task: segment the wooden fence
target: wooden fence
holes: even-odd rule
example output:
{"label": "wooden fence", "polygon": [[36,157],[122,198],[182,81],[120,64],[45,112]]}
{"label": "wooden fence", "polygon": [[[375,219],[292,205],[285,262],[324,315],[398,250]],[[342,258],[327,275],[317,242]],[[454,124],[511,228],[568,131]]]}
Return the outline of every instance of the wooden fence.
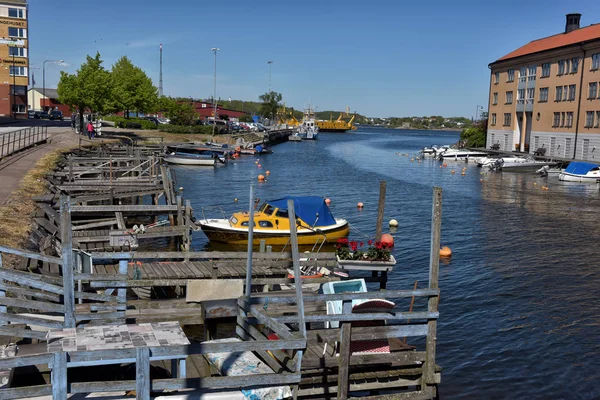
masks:
{"label": "wooden fence", "polygon": [[4,133],[0,133],[0,158],[2,158],[19,151],[40,143],[47,141],[48,135],[47,127],[37,126],[39,127],[32,127],[11,132]]}

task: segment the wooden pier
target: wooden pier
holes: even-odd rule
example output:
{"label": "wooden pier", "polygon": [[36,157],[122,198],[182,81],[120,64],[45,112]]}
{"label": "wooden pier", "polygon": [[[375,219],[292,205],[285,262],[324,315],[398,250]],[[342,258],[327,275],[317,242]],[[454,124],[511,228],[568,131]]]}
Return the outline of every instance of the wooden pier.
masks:
{"label": "wooden pier", "polygon": [[[193,209],[176,191],[170,171],[158,161],[151,147],[134,153],[130,149],[113,154],[80,154],[67,158],[59,170],[47,177],[52,184],[50,194],[39,197],[32,244],[39,245],[39,252],[0,246],[0,339],[24,338],[13,356],[9,351],[0,358],[0,369],[15,377],[30,370],[50,373],[44,383],[0,386],[0,399],[46,396],[61,400],[71,394],[109,392],[122,396],[133,390],[138,399],[226,392],[231,399],[241,396],[240,388],[251,391],[260,398],[260,389],[278,390],[282,398],[347,398],[360,395],[377,399],[381,391],[397,393],[388,398],[435,399],[441,371],[435,362],[439,291],[438,287],[441,216],[441,188],[433,191],[431,251],[428,282],[423,289],[385,291],[388,268],[365,271],[365,282],[378,283],[380,289],[362,293],[321,294],[307,287],[347,279],[332,274],[318,278],[302,277],[301,266],[333,268],[338,265],[334,253],[299,253],[295,230],[290,234],[290,253],[255,252],[190,252]],[[155,240],[169,235],[176,240],[175,249],[144,248],[144,238]],[[180,327],[201,326],[200,335],[191,335],[197,340],[187,340]],[[140,230],[141,221],[147,225],[164,220],[166,225]],[[292,201],[288,203],[290,223],[294,227],[295,213]],[[218,326],[228,326],[229,338],[221,338]],[[235,360],[228,369],[222,357]],[[110,369],[114,376],[101,376]]]}

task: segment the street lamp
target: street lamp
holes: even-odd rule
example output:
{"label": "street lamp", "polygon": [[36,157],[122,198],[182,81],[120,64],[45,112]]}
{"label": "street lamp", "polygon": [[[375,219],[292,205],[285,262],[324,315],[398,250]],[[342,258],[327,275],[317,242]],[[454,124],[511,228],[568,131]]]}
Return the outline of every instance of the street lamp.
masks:
{"label": "street lamp", "polygon": [[270,59],[267,63],[269,64],[269,91],[268,91],[270,94],[271,90],[271,73],[273,61],[271,60]]}
{"label": "street lamp", "polygon": [[217,110],[216,95],[216,80],[217,57],[217,53],[220,49],[216,47],[214,47],[210,49],[212,50],[214,54],[214,81],[213,102],[213,130],[212,134],[214,137],[216,125]]}
{"label": "street lamp", "polygon": [[[47,97],[45,91],[46,88],[45,83],[45,64],[48,62],[57,63],[61,63],[65,61],[63,60],[45,60],[43,63],[43,96],[46,97]],[[42,106],[42,111],[44,110],[44,106]]]}

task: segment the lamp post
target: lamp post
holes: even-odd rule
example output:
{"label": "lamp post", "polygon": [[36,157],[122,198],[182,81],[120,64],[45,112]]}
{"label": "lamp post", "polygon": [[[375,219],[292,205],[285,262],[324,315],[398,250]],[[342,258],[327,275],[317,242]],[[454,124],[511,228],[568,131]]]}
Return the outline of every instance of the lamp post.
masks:
{"label": "lamp post", "polygon": [[271,90],[271,74],[273,61],[271,60],[270,59],[267,63],[269,64],[269,84],[268,88],[270,89],[268,91],[270,94]]}
{"label": "lamp post", "polygon": [[220,49],[216,47],[214,47],[210,49],[212,50],[214,54],[214,74],[213,107],[213,130],[212,134],[214,137],[216,127],[217,107],[216,99],[216,95],[217,63],[217,53]]}
{"label": "lamp post", "polygon": [[[46,97],[47,97],[45,91],[46,88],[45,83],[45,64],[48,62],[56,63],[60,62],[61,63],[65,61],[63,60],[45,60],[43,63],[43,69],[42,67],[43,73],[43,96]],[[44,106],[42,106],[42,111],[44,110]]]}

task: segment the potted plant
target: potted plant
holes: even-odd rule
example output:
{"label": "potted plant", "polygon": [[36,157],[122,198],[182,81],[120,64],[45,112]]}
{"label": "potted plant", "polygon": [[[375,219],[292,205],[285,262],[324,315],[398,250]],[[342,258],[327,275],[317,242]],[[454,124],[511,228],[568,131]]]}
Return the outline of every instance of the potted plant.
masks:
{"label": "potted plant", "polygon": [[396,261],[391,252],[392,246],[382,242],[370,240],[367,242],[368,247],[363,250],[364,242],[350,241],[346,238],[338,239],[335,246],[338,263],[341,267],[349,265],[365,265],[378,266],[395,265]]}

